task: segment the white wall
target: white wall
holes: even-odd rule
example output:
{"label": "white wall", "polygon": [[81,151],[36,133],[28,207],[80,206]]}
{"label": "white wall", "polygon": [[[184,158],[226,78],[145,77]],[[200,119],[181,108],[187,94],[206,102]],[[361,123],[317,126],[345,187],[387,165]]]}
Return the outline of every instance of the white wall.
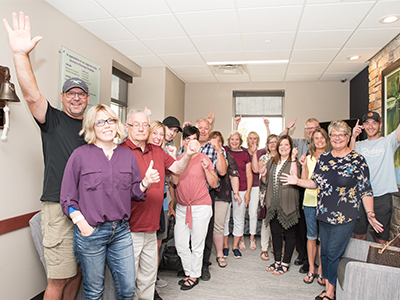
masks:
{"label": "white wall", "polygon": [[231,83],[209,84],[186,84],[185,101],[185,120],[190,120],[193,122],[199,118],[206,118],[211,109],[216,111],[214,129],[221,131],[226,138],[233,127],[233,116],[234,112],[233,101],[233,91],[237,90],[244,91],[271,90],[285,90],[285,99],[284,108],[285,124],[297,118],[296,127],[291,131],[291,135],[297,138],[301,138],[305,137],[304,126],[306,120],[311,117],[315,117],[321,122],[336,119],[347,119],[349,116],[349,84],[338,82],[280,82],[276,83],[241,83],[235,84]]}
{"label": "white wall", "polygon": [[[113,60],[126,67],[124,71],[128,70],[132,77],[141,73],[140,67],[69,19],[43,1],[2,1],[0,3],[0,18],[6,18],[11,24],[11,13],[22,11],[31,17],[32,36],[41,35],[43,39],[31,54],[31,60],[38,84],[42,94],[49,100],[52,105],[58,107],[60,61],[60,47],[64,46],[95,62],[101,66],[100,98],[102,103],[109,104],[111,92],[111,72]],[[11,81],[16,85],[16,91],[22,102],[9,104],[11,111],[11,125],[8,142],[0,142],[0,166],[1,198],[0,220],[6,219],[34,211],[40,210],[40,199],[42,189],[43,167],[40,132],[32,117],[20,91],[14,69],[12,55],[7,42],[7,32],[1,23],[0,28],[0,65],[7,66],[11,69]],[[46,279],[36,251],[33,246],[29,228],[24,228],[0,236],[0,299],[26,300],[33,297],[45,289]]]}

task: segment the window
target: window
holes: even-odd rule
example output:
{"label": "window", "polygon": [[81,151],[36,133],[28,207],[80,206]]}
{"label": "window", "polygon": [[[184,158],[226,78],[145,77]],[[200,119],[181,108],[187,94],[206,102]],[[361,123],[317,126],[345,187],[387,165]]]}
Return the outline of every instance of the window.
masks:
{"label": "window", "polygon": [[110,106],[113,110],[118,116],[123,124],[126,122],[127,107],[128,99],[128,83],[133,83],[132,77],[121,71],[113,67],[112,72],[111,98],[111,106]]}
{"label": "window", "polygon": [[263,117],[266,117],[270,121],[269,126],[271,133],[280,134],[283,129],[283,105],[284,91],[253,91],[255,92],[247,91],[234,91],[233,93],[235,109],[235,117],[242,115],[242,118],[238,129],[242,134],[244,142],[242,147],[247,147],[246,139],[249,132],[254,131],[260,136],[260,148],[264,147],[266,142],[267,134],[265,126],[264,127]]}

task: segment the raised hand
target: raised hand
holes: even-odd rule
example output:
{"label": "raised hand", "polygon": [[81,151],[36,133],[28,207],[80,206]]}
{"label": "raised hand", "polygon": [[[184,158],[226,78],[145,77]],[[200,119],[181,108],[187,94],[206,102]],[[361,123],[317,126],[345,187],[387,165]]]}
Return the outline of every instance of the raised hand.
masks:
{"label": "raised hand", "polygon": [[185,127],[192,124],[192,122],[190,121],[186,121],[183,123],[183,127]]}
{"label": "raised hand", "polygon": [[299,163],[304,167],[306,166],[307,160],[306,156],[304,153],[299,159]]}
{"label": "raised hand", "polygon": [[257,149],[257,144],[251,144],[253,145],[249,145],[251,146],[249,147],[251,151],[254,155],[256,155]]}
{"label": "raised hand", "polygon": [[217,139],[214,138],[209,141],[209,142],[213,148],[214,149],[218,152],[220,152],[222,149],[220,145],[220,144]]}
{"label": "raised hand", "polygon": [[167,150],[168,154],[174,158],[176,158],[177,150],[177,148],[175,146],[169,145],[164,148]]}
{"label": "raised hand", "polygon": [[297,120],[297,117],[294,121],[290,121],[286,126],[286,127],[288,130],[294,127],[295,124]]}
{"label": "raised hand", "polygon": [[145,106],[144,110],[146,114],[150,117],[152,115],[152,111],[148,108]]}
{"label": "raised hand", "polygon": [[192,155],[199,152],[200,148],[200,143],[196,140],[191,140],[188,145],[187,152],[188,155]]}
{"label": "raised hand", "polygon": [[10,47],[14,55],[22,54],[27,55],[35,48],[37,44],[42,38],[41,36],[37,36],[31,39],[31,33],[30,20],[28,16],[25,16],[23,12],[19,12],[19,21],[15,12],[12,15],[13,25],[13,29],[11,28],[6,19],[3,19],[3,22],[8,34]]}
{"label": "raised hand", "polygon": [[148,168],[145,174],[145,179],[147,182],[147,184],[144,183],[145,186],[147,186],[150,184],[159,182],[160,180],[159,172],[155,169],[153,169],[154,163],[154,162],[155,161],[151,160]]}
{"label": "raised hand", "polygon": [[201,159],[201,164],[204,170],[206,170],[208,167],[209,162],[206,158],[202,158],[204,159]]}
{"label": "raised hand", "polygon": [[270,122],[269,121],[267,118],[263,117],[263,121],[265,126],[268,127]]}
{"label": "raised hand", "polygon": [[353,129],[352,134],[353,132],[353,137],[356,138],[360,133],[361,135],[361,133],[364,128],[364,126],[363,125],[359,125],[359,120],[357,120],[357,122],[354,128]]}
{"label": "raised hand", "polygon": [[240,121],[241,123],[242,115],[235,117],[235,121],[234,119],[235,123],[235,128],[233,129],[238,130],[239,125]]}
{"label": "raised hand", "polygon": [[211,109],[210,112],[210,113],[207,117],[208,122],[209,120],[210,125],[212,125],[215,119],[215,110],[214,113]]}

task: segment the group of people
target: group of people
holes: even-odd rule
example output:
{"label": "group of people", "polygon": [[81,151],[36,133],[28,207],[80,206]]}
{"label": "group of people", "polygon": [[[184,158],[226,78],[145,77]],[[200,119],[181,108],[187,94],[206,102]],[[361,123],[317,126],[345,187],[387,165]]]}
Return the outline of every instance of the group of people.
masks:
{"label": "group of people", "polygon": [[[397,192],[393,156],[400,143],[400,127],[385,138],[380,135],[382,123],[378,113],[368,112],[352,131],[344,121],[332,121],[326,133],[315,118],[307,119],[305,131],[309,139],[292,139],[288,134],[296,121],[290,122],[279,136],[269,133],[269,120],[263,119],[268,135],[264,149],[257,132],[247,134],[247,148],[242,148],[243,138],[238,129],[241,117],[235,118],[235,130],[228,135],[226,147],[221,132],[211,131],[215,113],[181,128],[179,120],[172,116],[150,123],[149,110],[131,110],[124,125],[112,109],[102,104],[95,105],[85,112],[90,96],[88,86],[79,77],[65,80],[61,94],[62,110],[54,109],[39,90],[28,56],[42,38],[30,36],[30,19],[21,12],[18,17],[14,12],[12,28],[5,22],[20,87],[31,112],[41,131],[45,167],[42,200],[42,233],[48,280],[44,299],[75,299],[82,277],[85,299],[101,299],[104,288],[104,268],[107,263],[114,279],[117,299],[161,299],[156,290],[158,262],[160,243],[165,238],[169,215],[175,215],[175,246],[182,262],[182,279],[178,282],[182,290],[191,290],[200,280],[210,280],[210,257],[214,243],[218,267],[225,268],[230,254],[228,235],[233,233],[232,256],[240,259],[245,248],[244,231],[246,207],[249,213],[250,250],[255,250],[259,206],[265,207],[261,232],[261,259],[269,260],[268,248],[271,239],[274,262],[265,268],[277,276],[288,272],[295,247],[299,253],[298,264],[304,263],[304,283],[311,284],[315,278],[326,288],[316,299],[330,300],[335,298],[336,269],[354,229],[355,238],[366,239],[368,223],[376,232],[376,240],[382,243],[389,239],[392,204],[391,193]],[[178,152],[173,141],[178,132],[182,132],[182,146]],[[314,263],[320,238],[320,263],[316,272]],[[369,139],[355,142],[363,128]],[[120,145],[114,141],[126,138]]]}

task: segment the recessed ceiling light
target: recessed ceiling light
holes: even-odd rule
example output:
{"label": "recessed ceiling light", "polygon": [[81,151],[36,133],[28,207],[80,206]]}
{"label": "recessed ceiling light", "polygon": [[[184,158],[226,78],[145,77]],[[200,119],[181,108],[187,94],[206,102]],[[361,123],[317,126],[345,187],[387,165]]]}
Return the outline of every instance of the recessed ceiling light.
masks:
{"label": "recessed ceiling light", "polygon": [[288,60],[261,60],[259,61],[233,61],[207,62],[207,65],[244,65],[257,64],[255,65],[264,64],[283,64],[288,63]]}
{"label": "recessed ceiling light", "polygon": [[379,22],[383,24],[388,24],[393,23],[399,20],[399,16],[397,15],[390,15],[386,16],[380,19]]}
{"label": "recessed ceiling light", "polygon": [[356,55],[350,55],[352,56],[348,56],[347,59],[351,61],[357,60],[361,58],[360,56]]}
{"label": "recessed ceiling light", "polygon": [[273,41],[269,40],[265,40],[265,43],[271,43]]}

